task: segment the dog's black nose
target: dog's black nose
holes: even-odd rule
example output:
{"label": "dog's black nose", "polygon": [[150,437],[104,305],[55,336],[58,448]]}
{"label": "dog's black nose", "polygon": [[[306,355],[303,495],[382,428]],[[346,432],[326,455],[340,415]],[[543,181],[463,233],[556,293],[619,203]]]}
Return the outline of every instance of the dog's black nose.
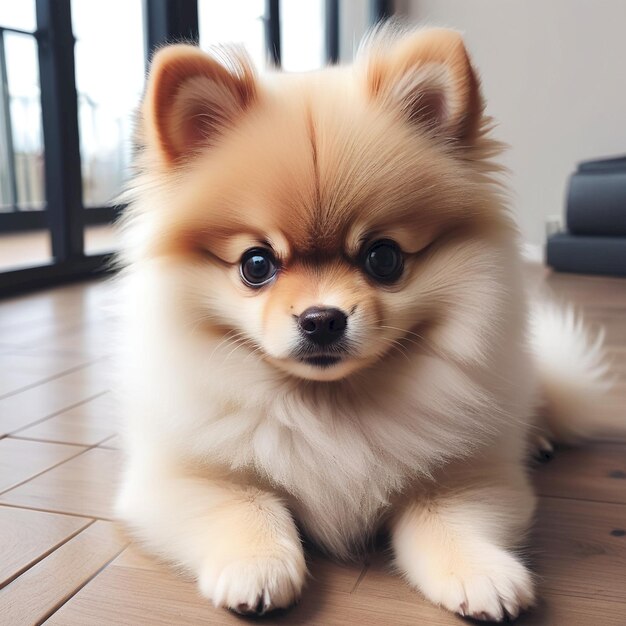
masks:
{"label": "dog's black nose", "polygon": [[347,324],[347,317],[340,309],[334,308],[310,307],[303,312],[298,318],[298,323],[302,332],[307,336],[309,340],[318,345],[328,345],[337,341],[343,337]]}

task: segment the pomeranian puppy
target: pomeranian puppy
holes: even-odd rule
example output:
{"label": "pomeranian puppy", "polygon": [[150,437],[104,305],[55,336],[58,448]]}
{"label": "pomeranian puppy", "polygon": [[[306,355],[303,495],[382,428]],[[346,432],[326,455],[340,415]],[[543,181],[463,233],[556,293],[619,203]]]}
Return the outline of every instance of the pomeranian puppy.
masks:
{"label": "pomeranian puppy", "polygon": [[[517,551],[532,518],[535,500],[525,467],[532,433],[578,434],[601,389],[602,355],[579,322],[551,307],[531,316],[523,289],[517,230],[504,204],[495,157],[501,146],[491,138],[478,81],[459,33],[443,29],[403,31],[383,25],[366,40],[354,64],[301,75],[272,72],[260,79],[241,50],[220,47],[207,54],[189,45],[170,45],[155,55],[143,104],[137,167],[124,224],[125,355],[122,360],[128,461],[118,504],[119,515],[149,550],[195,575],[202,593],[216,604],[241,613],[262,613],[297,602],[308,574],[300,532],[335,558],[348,559],[365,549],[379,528],[389,532],[398,570],[429,600],[462,615],[495,621],[515,616],[534,602],[533,578]],[[547,420],[536,421],[539,406],[547,407]]]}

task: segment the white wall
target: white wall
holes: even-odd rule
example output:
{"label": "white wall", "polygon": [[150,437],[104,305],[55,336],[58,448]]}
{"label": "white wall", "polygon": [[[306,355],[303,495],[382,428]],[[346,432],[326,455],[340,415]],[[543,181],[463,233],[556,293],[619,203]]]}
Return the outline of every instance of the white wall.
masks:
{"label": "white wall", "polygon": [[489,112],[500,122],[496,135],[512,146],[504,161],[512,171],[513,203],[525,240],[533,244],[544,243],[546,216],[563,215],[566,180],[578,160],[626,153],[626,0],[399,0],[396,8],[417,22],[458,28],[464,33],[469,50],[482,77]]}
{"label": "white wall", "polygon": [[339,40],[340,45],[339,58],[341,62],[349,63],[353,60],[354,55],[363,36],[367,32],[371,25],[372,12],[369,2],[364,0],[342,0],[339,4],[339,27],[340,31]]}

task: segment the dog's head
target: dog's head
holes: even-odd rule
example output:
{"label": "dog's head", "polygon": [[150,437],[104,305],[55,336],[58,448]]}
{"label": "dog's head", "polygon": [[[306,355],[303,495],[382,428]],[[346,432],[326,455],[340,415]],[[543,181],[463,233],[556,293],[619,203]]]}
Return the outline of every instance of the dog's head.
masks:
{"label": "dog's head", "polygon": [[[144,167],[152,182],[154,206],[135,210],[135,218],[146,223],[142,237],[143,255],[166,258],[190,276],[187,300],[205,322],[212,341],[240,342],[279,369],[304,379],[337,380],[424,341],[457,349],[470,345],[481,324],[480,308],[491,294],[491,282],[478,280],[489,263],[490,243],[511,229],[491,188],[486,157],[491,145],[484,136],[483,107],[477,80],[459,34],[437,28],[398,36],[389,33],[375,34],[353,66],[300,75],[272,74],[259,80],[243,54],[227,49],[208,55],[189,45],[166,47],[155,56],[143,109]],[[468,306],[476,315],[469,321]]]}

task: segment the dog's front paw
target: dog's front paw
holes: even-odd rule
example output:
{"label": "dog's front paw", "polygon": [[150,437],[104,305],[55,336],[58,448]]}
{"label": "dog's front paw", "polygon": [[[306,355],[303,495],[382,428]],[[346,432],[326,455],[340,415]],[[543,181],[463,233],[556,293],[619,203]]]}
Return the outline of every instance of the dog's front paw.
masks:
{"label": "dog's front paw", "polygon": [[520,612],[530,607],[534,602],[533,581],[527,568],[512,555],[500,549],[495,549],[473,563],[465,563],[461,560],[450,563],[450,569],[431,572],[427,580],[422,579],[420,586],[423,592],[431,601],[463,616],[479,620],[496,622],[517,617]]}
{"label": "dog's front paw", "polygon": [[202,593],[213,601],[216,606],[226,608],[240,614],[249,615],[262,615],[272,610],[291,606],[299,599],[306,575],[306,567],[303,554],[287,556],[255,557],[233,561],[218,571],[210,564],[204,569],[199,578],[199,585]]}

